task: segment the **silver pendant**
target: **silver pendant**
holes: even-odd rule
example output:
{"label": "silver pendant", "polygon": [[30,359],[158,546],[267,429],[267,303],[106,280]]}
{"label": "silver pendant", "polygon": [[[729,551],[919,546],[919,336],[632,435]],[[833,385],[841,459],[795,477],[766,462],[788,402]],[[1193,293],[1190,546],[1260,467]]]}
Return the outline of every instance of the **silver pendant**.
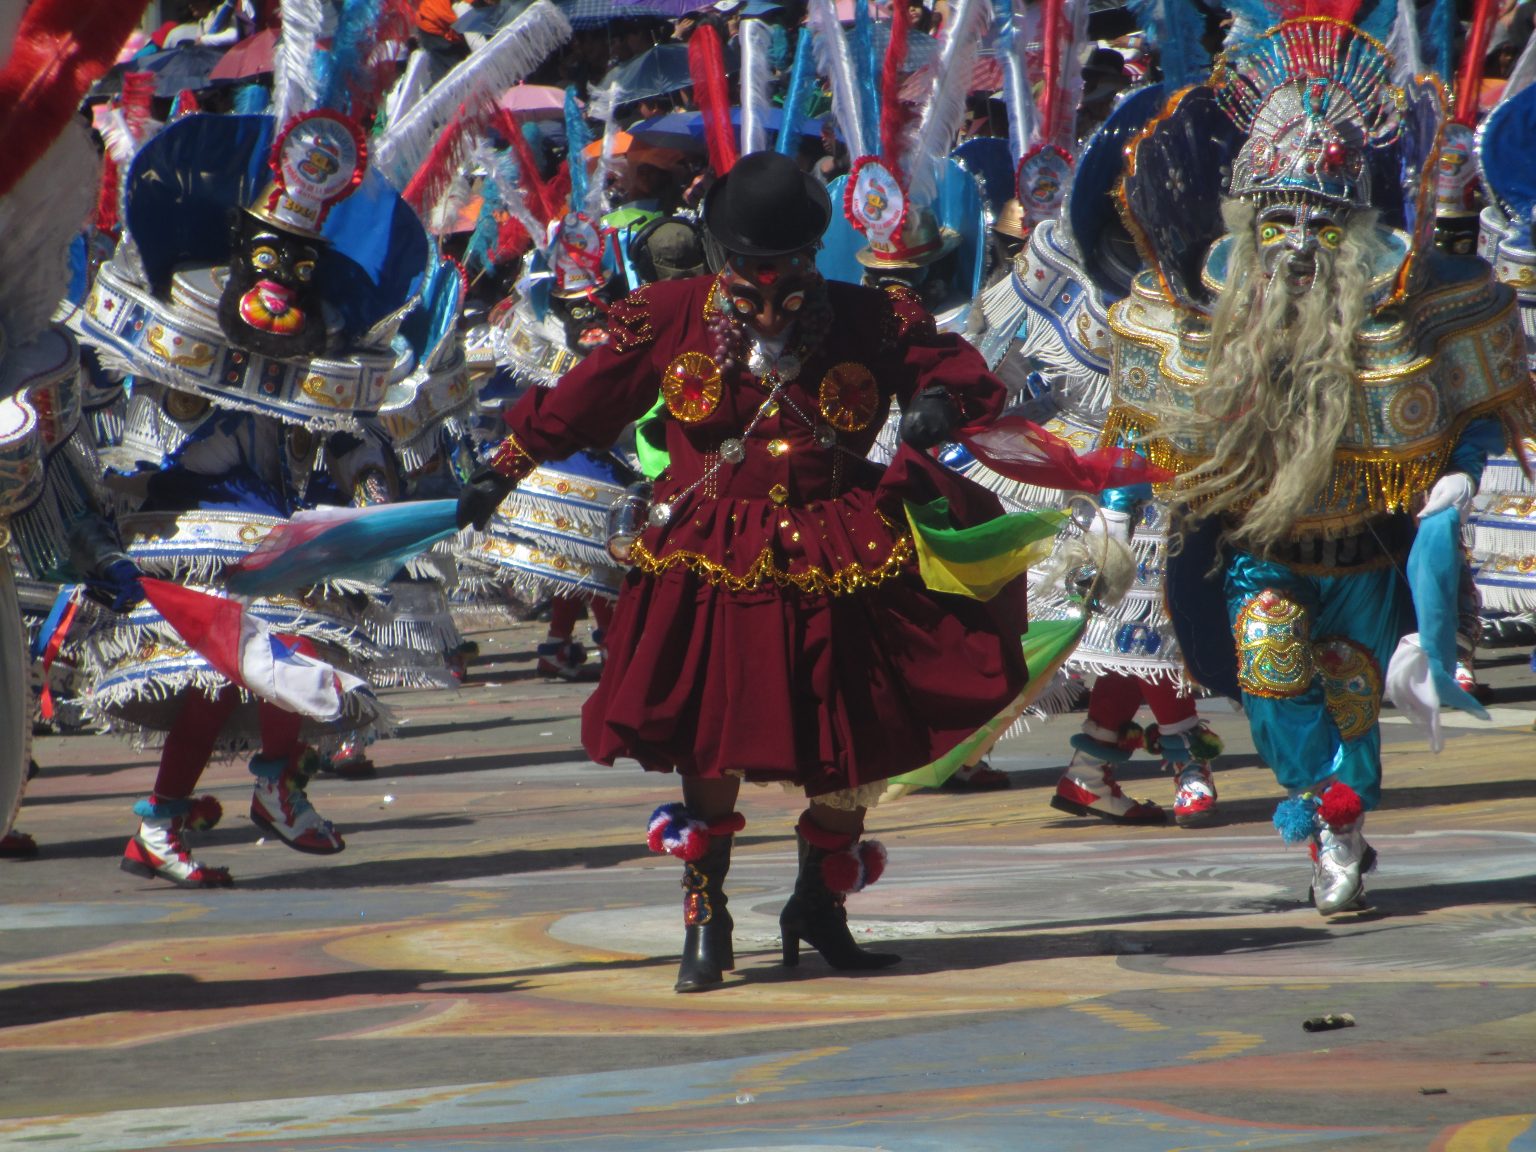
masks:
{"label": "silver pendant", "polygon": [[824,449],[833,447],[836,442],[836,430],[827,424],[817,424],[814,433],[815,444]]}
{"label": "silver pendant", "polygon": [[719,453],[722,459],[733,465],[740,464],[745,458],[745,446],[741,439],[732,437],[721,442]]}
{"label": "silver pendant", "polygon": [[647,518],[650,525],[658,527],[668,524],[672,515],[672,507],[669,503],[658,502],[651,505]]}

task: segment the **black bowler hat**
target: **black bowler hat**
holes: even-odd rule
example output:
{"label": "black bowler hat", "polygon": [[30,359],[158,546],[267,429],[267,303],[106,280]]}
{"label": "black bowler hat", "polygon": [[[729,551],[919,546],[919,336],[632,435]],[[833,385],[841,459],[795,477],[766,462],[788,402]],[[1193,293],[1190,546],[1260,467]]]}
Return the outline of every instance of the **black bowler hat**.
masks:
{"label": "black bowler hat", "polygon": [[774,257],[802,251],[820,239],[831,221],[831,203],[827,191],[816,179],[801,172],[794,160],[773,150],[764,150],[741,157],[726,175],[709,190],[704,203],[704,221],[709,234],[728,252],[744,256]]}

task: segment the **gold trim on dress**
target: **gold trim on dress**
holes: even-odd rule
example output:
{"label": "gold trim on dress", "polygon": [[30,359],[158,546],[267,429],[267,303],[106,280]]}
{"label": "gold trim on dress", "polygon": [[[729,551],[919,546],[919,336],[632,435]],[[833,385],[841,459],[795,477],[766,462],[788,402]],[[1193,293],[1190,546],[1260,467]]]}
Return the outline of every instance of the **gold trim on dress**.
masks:
{"label": "gold trim on dress", "polygon": [[739,575],[697,552],[678,550],[657,558],[639,541],[633,546],[630,557],[631,566],[648,575],[657,576],[677,567],[684,567],[709,584],[723,587],[732,592],[750,592],[770,584],[785,589],[793,588],[806,595],[846,595],[875,587],[897,575],[911,563],[914,554],[911,536],[903,535],[896,538],[885,561],[871,568],[854,562],[832,572],[815,566],[791,573],[777,566],[770,548],[765,546],[744,574]]}

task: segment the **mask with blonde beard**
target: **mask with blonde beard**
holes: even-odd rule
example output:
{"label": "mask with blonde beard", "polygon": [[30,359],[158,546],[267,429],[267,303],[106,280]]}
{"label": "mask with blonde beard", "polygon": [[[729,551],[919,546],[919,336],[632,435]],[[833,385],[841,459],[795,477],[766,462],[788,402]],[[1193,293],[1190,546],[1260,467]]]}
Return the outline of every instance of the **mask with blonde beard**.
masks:
{"label": "mask with blonde beard", "polygon": [[1355,341],[1370,313],[1371,257],[1377,245],[1374,211],[1356,209],[1341,224],[1339,208],[1314,198],[1292,198],[1255,207],[1244,201],[1228,200],[1222,212],[1232,238],[1225,286],[1212,319],[1206,379],[1194,395],[1195,409],[1162,412],[1160,433],[1194,440],[1210,458],[1181,477],[1180,493],[1195,507],[1194,518],[1225,516],[1228,540],[1259,553],[1286,540],[1297,516],[1323,495],[1332,470],[1334,451],[1352,416],[1355,400]]}

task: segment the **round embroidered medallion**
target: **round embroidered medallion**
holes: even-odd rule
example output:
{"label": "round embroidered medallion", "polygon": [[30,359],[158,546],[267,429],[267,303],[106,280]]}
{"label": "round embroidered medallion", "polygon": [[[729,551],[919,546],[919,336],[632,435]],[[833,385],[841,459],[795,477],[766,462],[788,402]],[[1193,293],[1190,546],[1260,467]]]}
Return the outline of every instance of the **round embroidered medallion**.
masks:
{"label": "round embroidered medallion", "polygon": [[840,431],[849,432],[861,430],[869,425],[878,409],[879,393],[872,373],[864,365],[852,362],[845,362],[830,369],[821,382],[818,395],[820,413],[830,426]]}
{"label": "round embroidered medallion", "polygon": [[669,412],[681,422],[692,424],[708,418],[718,406],[722,393],[722,378],[720,368],[716,361],[706,354],[698,351],[688,351],[681,354],[668,365],[662,376],[662,393]]}

